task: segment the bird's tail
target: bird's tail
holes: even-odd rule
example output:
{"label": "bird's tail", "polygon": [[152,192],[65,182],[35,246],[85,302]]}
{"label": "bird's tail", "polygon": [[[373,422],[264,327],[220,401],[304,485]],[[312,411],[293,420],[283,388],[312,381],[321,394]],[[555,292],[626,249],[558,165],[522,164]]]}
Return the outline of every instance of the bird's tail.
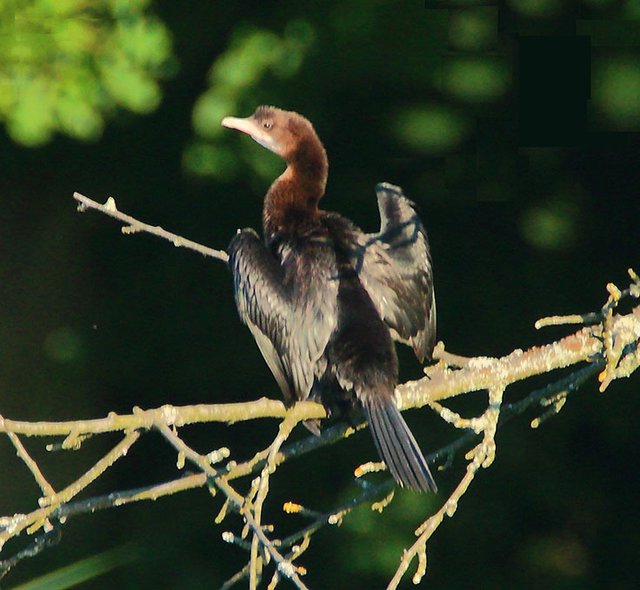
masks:
{"label": "bird's tail", "polygon": [[375,444],[379,454],[384,461],[395,480],[399,485],[408,487],[416,491],[426,491],[437,492],[437,487],[422,453],[415,439],[391,397],[381,401],[379,398],[364,401],[364,407]]}

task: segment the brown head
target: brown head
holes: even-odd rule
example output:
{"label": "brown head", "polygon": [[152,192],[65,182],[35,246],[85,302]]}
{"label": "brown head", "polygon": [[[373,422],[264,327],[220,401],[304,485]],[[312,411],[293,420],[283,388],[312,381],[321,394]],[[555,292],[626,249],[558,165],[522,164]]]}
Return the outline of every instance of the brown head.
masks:
{"label": "brown head", "polygon": [[293,163],[305,153],[310,145],[318,145],[322,148],[321,143],[311,123],[305,118],[297,113],[270,106],[259,106],[251,116],[246,118],[226,117],[222,120],[222,125],[245,133],[261,145],[280,156],[288,163]]}

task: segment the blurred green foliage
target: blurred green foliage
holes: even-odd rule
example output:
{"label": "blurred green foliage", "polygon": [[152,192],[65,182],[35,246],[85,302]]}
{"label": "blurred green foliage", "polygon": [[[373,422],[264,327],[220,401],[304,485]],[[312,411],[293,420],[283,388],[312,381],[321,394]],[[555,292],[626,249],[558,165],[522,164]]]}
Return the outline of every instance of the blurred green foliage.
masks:
{"label": "blurred green foliage", "polygon": [[468,8],[450,11],[448,24],[449,40],[452,49],[463,51],[481,51],[497,46],[497,8],[489,6],[468,7]]}
{"label": "blurred green foliage", "polygon": [[618,56],[612,56],[595,61],[593,75],[593,107],[599,120],[599,126],[628,130],[640,130],[640,63],[637,56],[624,55]]}
{"label": "blurred green foliage", "polygon": [[148,12],[149,0],[95,0],[89,3],[83,0],[10,0],[0,5],[0,121],[4,121],[11,136],[16,142],[29,146],[43,145],[57,132],[82,140],[97,140],[100,136],[107,120],[119,107],[142,115],[154,111],[163,96],[158,81],[173,72],[170,34],[167,28],[159,19]]}
{"label": "blurred green foliage", "polygon": [[561,15],[565,8],[563,0],[509,0],[510,7],[521,16],[534,19],[546,19]]}
{"label": "blurred green foliage", "polygon": [[467,137],[470,130],[470,123],[463,113],[456,109],[440,104],[433,104],[401,111],[392,122],[391,131],[397,136],[400,141],[404,142],[412,148],[427,154],[437,155],[449,152],[459,145]]}
{"label": "blurred green foliage", "polygon": [[78,356],[82,354],[83,348],[83,343],[81,338],[76,331],[68,327],[62,327],[54,330],[48,335],[44,343],[44,350],[48,357],[57,362],[62,363],[73,362],[78,360]]}
{"label": "blurred green foliage", "polygon": [[495,59],[485,56],[473,56],[448,60],[444,68],[442,85],[444,91],[461,100],[472,102],[479,102],[494,101],[503,97],[506,92],[512,87],[507,65],[503,60]]}
{"label": "blurred green foliage", "polygon": [[[345,532],[350,538],[351,551],[349,556],[353,572],[357,575],[378,575],[383,577],[398,566],[398,557],[407,546],[407,536],[412,534],[416,527],[414,516],[421,513],[427,514],[431,511],[437,510],[438,506],[434,495],[426,498],[416,494],[394,494],[394,499],[383,512],[390,517],[386,522],[381,522],[379,512],[366,505],[359,508],[345,520],[343,528]],[[377,536],[385,539],[384,551],[379,552],[376,559],[371,559],[371,549],[367,540],[373,536]]]}
{"label": "blurred green foliage", "polygon": [[523,238],[534,248],[545,250],[562,250],[569,249],[575,246],[579,229],[579,209],[576,202],[571,200],[571,194],[561,193],[556,199],[546,203],[537,205],[524,212],[521,227]]}

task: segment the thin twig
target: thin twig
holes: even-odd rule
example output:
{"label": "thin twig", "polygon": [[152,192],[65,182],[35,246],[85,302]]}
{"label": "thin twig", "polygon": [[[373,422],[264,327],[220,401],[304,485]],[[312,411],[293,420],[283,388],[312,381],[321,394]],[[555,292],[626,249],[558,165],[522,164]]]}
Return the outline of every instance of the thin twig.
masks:
{"label": "thin twig", "polygon": [[306,586],[299,577],[294,566],[281,555],[272,542],[265,534],[261,527],[255,520],[249,508],[245,505],[244,498],[233,489],[222,475],[210,466],[206,458],[187,445],[182,439],[165,424],[160,423],[155,425],[165,437],[175,448],[212,478],[217,488],[221,490],[243,516],[248,525],[259,541],[269,553],[276,563],[279,571],[293,582],[299,590],[307,590]]}
{"label": "thin twig", "polygon": [[220,590],[228,590],[234,586],[241,581],[248,577],[249,573],[249,564],[246,564],[243,568],[226,581],[220,588]]}
{"label": "thin twig", "polygon": [[127,434],[113,449],[98,461],[78,479],[61,491],[41,499],[41,506],[58,506],[68,501],[95,480],[118,460],[127,454],[129,450],[141,435],[138,431],[132,431]]}
{"label": "thin twig", "polygon": [[169,241],[176,247],[183,247],[197,252],[207,257],[214,258],[226,263],[229,257],[225,251],[213,249],[165,230],[159,226],[153,226],[140,221],[133,217],[119,211],[113,198],[109,197],[105,204],[101,204],[75,191],[73,198],[79,202],[78,210],[82,212],[88,209],[93,209],[111,217],[125,224],[122,229],[123,233],[128,234],[140,232],[148,233]]}
{"label": "thin twig", "polygon": [[28,558],[34,557],[39,554],[45,549],[57,544],[61,538],[61,530],[59,526],[49,531],[35,537],[31,543],[26,547],[13,556],[9,558],[0,561],[0,580],[14,567],[21,561]]}
{"label": "thin twig", "polygon": [[[262,510],[269,488],[269,481],[270,475],[277,469],[277,463],[276,459],[282,446],[286,441],[299,420],[294,411],[291,411],[279,425],[278,434],[270,446],[265,465],[261,472],[260,481],[253,506],[253,515],[258,526],[262,527]],[[259,569],[260,567],[258,558],[259,542],[258,536],[254,534],[252,541],[250,556],[250,590],[257,590]]]}
{"label": "thin twig", "polygon": [[495,455],[495,434],[497,429],[505,386],[496,386],[489,391],[489,404],[485,412],[477,421],[484,433],[483,440],[467,456],[470,460],[465,474],[455,489],[438,511],[427,519],[416,531],[418,538],[409,549],[404,552],[401,562],[386,590],[395,590],[398,586],[414,557],[418,557],[418,567],[413,577],[413,583],[418,584],[426,572],[427,559],[426,554],[426,543],[442,522],[445,516],[452,517],[456,511],[461,497],[465,494],[480,468],[488,468],[493,462]]}
{"label": "thin twig", "polygon": [[119,459],[126,454],[139,437],[139,433],[134,431],[129,433],[111,450],[78,479],[61,491],[51,496],[46,496],[40,499],[41,508],[37,509],[26,515],[17,515],[12,525],[0,533],[0,550],[8,539],[18,535],[21,531],[26,529],[30,534],[42,527],[47,525],[47,519],[60,505],[67,502],[84,489]]}
{"label": "thin twig", "polygon": [[187,459],[195,465],[201,470],[210,478],[214,480],[217,486],[233,504],[238,509],[242,508],[245,499],[231,487],[222,476],[220,472],[213,468],[208,459],[196,451],[188,445],[168,426],[162,423],[157,423],[156,427],[170,444]]}
{"label": "thin twig", "polygon": [[8,437],[16,449],[18,455],[23,461],[32,474],[38,485],[45,496],[52,496],[56,493],[54,489],[44,476],[36,462],[32,458],[16,434],[12,432],[7,432]]}
{"label": "thin twig", "polygon": [[87,513],[93,513],[100,510],[123,506],[135,502],[149,500],[154,501],[160,498],[188,490],[205,486],[207,482],[207,476],[201,472],[184,476],[171,481],[133,489],[120,491],[93,497],[79,501],[69,502],[59,507],[55,513],[55,517],[63,519]]}

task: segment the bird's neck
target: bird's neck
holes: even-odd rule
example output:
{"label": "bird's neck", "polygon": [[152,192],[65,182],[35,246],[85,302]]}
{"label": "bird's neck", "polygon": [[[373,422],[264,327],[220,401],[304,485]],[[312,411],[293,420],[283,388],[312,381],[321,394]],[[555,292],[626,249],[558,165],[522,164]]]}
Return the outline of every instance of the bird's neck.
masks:
{"label": "bird's neck", "polygon": [[266,237],[269,238],[279,232],[288,230],[307,218],[315,217],[318,212],[318,203],[324,194],[328,173],[328,162],[325,150],[320,141],[316,140],[301,143],[293,154],[287,161],[287,168],[272,184],[264,200],[263,215],[263,224]]}

